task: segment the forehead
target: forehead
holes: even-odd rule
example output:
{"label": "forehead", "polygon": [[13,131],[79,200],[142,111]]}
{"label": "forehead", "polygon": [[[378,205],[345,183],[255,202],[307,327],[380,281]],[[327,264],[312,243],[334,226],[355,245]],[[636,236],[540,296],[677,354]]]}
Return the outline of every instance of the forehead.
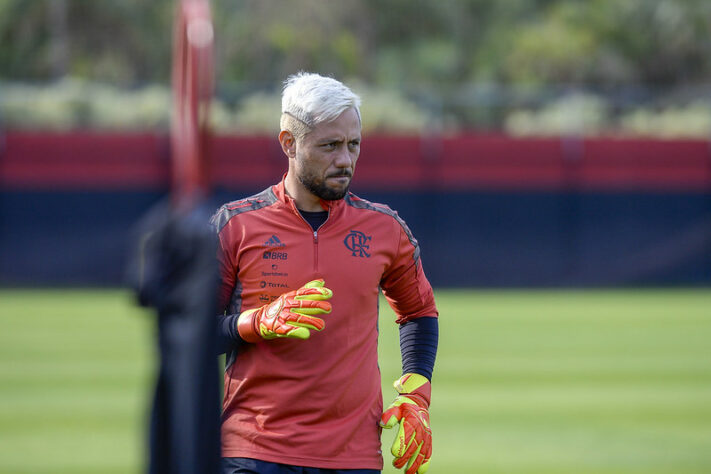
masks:
{"label": "forehead", "polygon": [[347,109],[333,121],[320,123],[313,127],[312,131],[305,137],[309,139],[314,140],[326,138],[339,138],[344,137],[350,139],[359,137],[361,132],[361,122],[357,112],[354,108]]}

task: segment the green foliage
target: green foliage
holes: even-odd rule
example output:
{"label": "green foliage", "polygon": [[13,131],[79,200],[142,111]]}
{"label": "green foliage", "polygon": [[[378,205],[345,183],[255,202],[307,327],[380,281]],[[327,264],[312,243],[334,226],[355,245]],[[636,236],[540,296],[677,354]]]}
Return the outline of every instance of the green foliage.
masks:
{"label": "green foliage", "polygon": [[513,135],[581,135],[601,132],[606,130],[608,114],[605,103],[599,97],[581,94],[572,94],[550,103],[539,111],[524,110],[514,111],[507,117],[506,130]]}
{"label": "green foliage", "polygon": [[589,60],[596,47],[595,38],[582,21],[577,21],[578,9],[566,3],[563,8],[555,9],[553,13],[541,21],[522,26],[512,39],[512,47],[503,65],[505,75],[515,82],[538,83],[560,82],[569,83],[579,82],[589,76],[593,63]]}
{"label": "green foliage", "polygon": [[16,128],[68,129],[77,127],[107,129],[143,129],[164,130],[168,128],[170,111],[170,92],[166,87],[150,86],[129,90],[119,89],[114,86],[75,79],[63,79],[48,87],[40,87],[22,84],[8,83],[0,85],[0,116],[6,124]]}
{"label": "green foliage", "polygon": [[[360,82],[351,84],[362,99],[361,113],[363,120],[363,128],[366,133],[375,131],[401,133],[419,133],[425,130],[429,119],[427,111],[404,96],[401,91],[372,88]],[[226,133],[250,134],[257,133],[278,133],[279,127],[278,119],[281,109],[281,97],[279,92],[257,92],[244,96],[235,107],[235,113],[230,115],[228,111],[220,112],[221,120],[215,120],[215,113],[213,112],[213,124],[216,130]]]}
{"label": "green foliage", "polygon": [[647,108],[638,108],[624,115],[621,120],[620,129],[630,134],[665,137],[700,137],[708,138],[711,134],[711,105],[708,100],[697,100],[687,105],[681,106],[673,106],[660,110],[651,110]]}
{"label": "green foliage", "polygon": [[[118,88],[110,85],[77,79],[64,79],[47,86],[36,86],[20,83],[0,83],[0,117],[6,126],[14,128],[39,128],[51,130],[62,130],[76,128],[87,128],[109,130],[146,130],[165,131],[169,128],[171,101],[170,90],[164,86],[154,85],[131,89]],[[258,91],[244,94],[232,107],[220,98],[213,100],[210,110],[210,121],[213,130],[218,133],[257,134],[278,132],[281,101],[280,92]],[[356,89],[363,94],[363,103],[364,130],[414,133],[423,131],[429,119],[425,110],[403,96],[401,91],[370,88],[359,83]]]}
{"label": "green foliage", "polygon": [[[474,88],[461,90],[449,99],[461,105],[444,111],[437,99],[429,102],[415,92],[406,95],[402,89],[372,87],[360,81],[350,81],[362,98],[363,127],[365,132],[420,134],[425,132],[457,130],[467,123],[483,128],[498,128],[514,136],[534,136],[619,134],[671,138],[708,138],[711,134],[711,102],[703,99],[687,100],[673,100],[665,104],[631,106],[615,111],[603,95],[574,92],[554,97],[540,105],[531,105],[525,98],[537,94],[535,86],[530,93],[522,88],[501,101],[520,102],[521,106],[501,107],[490,101],[502,91],[482,84]],[[151,85],[127,89],[103,83],[67,78],[48,85],[33,85],[22,83],[0,83],[0,117],[5,126],[17,129],[27,128],[53,130],[84,128],[103,130],[150,130],[165,133],[170,125],[171,91],[164,85]],[[210,119],[212,131],[222,134],[277,134],[281,101],[279,91],[241,92],[231,105],[218,95],[210,106]],[[470,108],[471,103],[482,105]]]}
{"label": "green foliage", "polygon": [[511,112],[506,119],[504,128],[510,135],[521,136],[531,135],[540,136],[568,135],[581,136],[585,135],[620,134],[627,136],[642,136],[675,139],[682,138],[707,139],[711,134],[711,101],[698,99],[685,104],[648,107],[634,107],[620,111],[615,114],[610,110],[610,105],[600,96],[581,94],[572,94],[551,102],[539,109],[522,109]]}
{"label": "green foliage", "polygon": [[409,99],[398,89],[368,87],[363,84],[355,84],[354,89],[361,95],[362,101],[361,111],[363,122],[363,128],[366,133],[374,131],[384,132],[417,133],[424,132],[432,119],[429,113],[420,105]]}
{"label": "green foliage", "polygon": [[[671,99],[708,81],[711,76],[711,3],[706,0],[515,0],[494,2],[487,0],[352,0],[347,2],[231,0],[212,0],[217,44],[216,57],[219,91],[213,119],[217,130],[271,131],[274,127],[259,107],[260,94],[273,95],[286,76],[300,70],[312,70],[342,78],[354,78],[391,100],[416,104],[414,124],[381,106],[374,128],[383,129],[385,119],[397,121],[385,128],[417,130],[425,123],[447,129],[471,128],[567,134],[567,121],[553,118],[572,101],[568,93],[551,93],[551,89],[576,89],[574,96],[592,97],[600,104],[597,111],[584,113],[582,133],[591,134],[612,128],[618,132],[708,135],[703,103],[695,112],[673,112],[688,107],[688,101],[669,103]],[[112,1],[56,0],[40,2],[5,0],[0,3],[0,81],[42,83],[72,77],[98,84],[109,84],[131,91],[146,84],[169,85],[172,31],[175,0],[122,0]],[[85,123],[77,115],[102,116],[78,99],[75,106],[46,106],[43,117],[56,117],[56,127]],[[127,112],[124,118],[109,104],[111,118],[94,126],[120,125],[135,119],[135,112]],[[5,115],[10,124],[43,125],[44,121],[33,122],[34,111],[19,120],[14,112]],[[469,92],[491,84],[511,92],[485,97]],[[516,89],[529,86],[538,92],[532,101],[516,101]],[[639,118],[669,108],[659,118]],[[225,90],[241,90],[237,96],[221,95]],[[662,125],[677,116],[682,124]],[[157,120],[151,117],[145,126],[153,126]]]}
{"label": "green foliage", "polygon": [[235,115],[233,122],[235,126],[222,128],[227,132],[231,128],[237,132],[245,134],[270,132],[275,136],[279,131],[279,119],[281,111],[281,99],[280,95],[276,93],[270,94],[262,92],[258,92],[248,96],[240,102],[240,106]]}
{"label": "green foliage", "polygon": [[[2,0],[3,11],[7,16],[0,14],[0,79],[46,80],[68,75],[121,84],[133,84],[139,81],[167,81],[170,68],[173,10],[174,3],[170,0],[154,0],[150,2],[139,0],[97,1],[69,0],[36,1]],[[53,57],[57,52],[52,46],[58,42],[65,42],[69,53],[67,59]],[[53,4],[63,7],[66,20],[62,22],[51,14]]]}
{"label": "green foliage", "polygon": [[[599,83],[641,82],[673,86],[707,80],[711,67],[711,47],[709,43],[711,4],[703,0],[519,0],[500,2],[477,0],[452,0],[444,2],[421,0],[354,0],[348,2],[213,0],[221,78],[225,82],[275,82],[300,69],[312,69],[341,77],[356,76],[370,83],[404,84],[412,81],[440,87],[483,78],[508,82]],[[174,0],[95,2],[79,0],[56,0],[49,2],[3,1],[0,8],[0,78],[34,80],[50,78],[58,73],[120,83],[168,81]],[[66,40],[70,52],[63,71],[51,71],[53,43]],[[64,5],[65,20],[51,14],[51,4]]]}

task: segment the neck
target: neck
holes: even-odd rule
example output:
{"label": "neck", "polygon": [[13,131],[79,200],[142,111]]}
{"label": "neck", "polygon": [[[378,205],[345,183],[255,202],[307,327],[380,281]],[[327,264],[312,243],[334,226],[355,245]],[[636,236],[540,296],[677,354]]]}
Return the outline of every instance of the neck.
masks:
{"label": "neck", "polygon": [[323,210],[320,203],[320,199],[305,188],[292,173],[288,173],[285,179],[285,188],[286,194],[290,196],[298,209],[309,212],[315,212]]}

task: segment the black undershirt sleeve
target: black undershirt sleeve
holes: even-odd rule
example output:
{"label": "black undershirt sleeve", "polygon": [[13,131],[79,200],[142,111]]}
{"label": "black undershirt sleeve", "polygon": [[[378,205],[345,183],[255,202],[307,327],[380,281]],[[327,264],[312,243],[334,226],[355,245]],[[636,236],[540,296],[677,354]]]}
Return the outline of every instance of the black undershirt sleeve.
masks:
{"label": "black undershirt sleeve", "polygon": [[420,317],[402,324],[399,326],[400,345],[402,358],[403,374],[408,373],[417,373],[426,377],[431,381],[436,356],[438,341],[438,318],[434,317]]}
{"label": "black undershirt sleeve", "polygon": [[237,330],[237,320],[240,314],[232,314],[228,315],[218,315],[218,335],[216,343],[217,351],[218,355],[228,352],[235,349],[243,342]]}

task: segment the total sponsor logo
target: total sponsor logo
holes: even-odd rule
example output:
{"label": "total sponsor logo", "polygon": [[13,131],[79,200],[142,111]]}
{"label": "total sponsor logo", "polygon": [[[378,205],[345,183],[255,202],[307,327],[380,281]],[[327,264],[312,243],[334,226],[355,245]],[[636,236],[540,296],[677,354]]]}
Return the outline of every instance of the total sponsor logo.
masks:
{"label": "total sponsor logo", "polygon": [[259,283],[260,288],[288,288],[288,285],[284,283],[278,283],[270,282],[263,280]]}

